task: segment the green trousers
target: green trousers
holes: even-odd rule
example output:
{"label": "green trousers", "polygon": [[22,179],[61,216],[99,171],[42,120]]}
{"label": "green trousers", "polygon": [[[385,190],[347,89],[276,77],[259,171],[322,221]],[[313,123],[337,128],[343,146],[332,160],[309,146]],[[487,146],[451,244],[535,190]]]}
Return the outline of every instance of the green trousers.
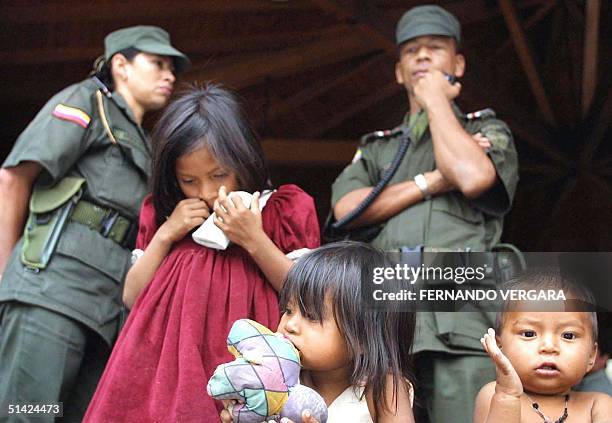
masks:
{"label": "green trousers", "polygon": [[415,365],[417,380],[415,410],[416,423],[471,423],[472,421],[475,399],[481,387],[495,379],[495,370],[488,356],[462,355],[455,355],[438,352],[426,352],[417,353]]}
{"label": "green trousers", "polygon": [[48,415],[8,414],[8,404],[38,403],[45,404],[63,402],[63,418],[56,420],[67,422],[81,422],[111,350],[99,336],[80,323],[63,315],[41,307],[12,301],[0,303],[0,422],[54,422],[54,416]]}

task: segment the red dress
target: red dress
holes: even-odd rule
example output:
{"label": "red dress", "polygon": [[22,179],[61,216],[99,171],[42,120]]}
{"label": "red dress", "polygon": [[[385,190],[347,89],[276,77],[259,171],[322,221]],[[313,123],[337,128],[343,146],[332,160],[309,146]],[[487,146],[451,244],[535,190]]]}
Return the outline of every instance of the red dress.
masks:
{"label": "red dress", "polygon": [[[224,251],[218,251],[199,246],[188,236],[174,246],[136,302],[118,339],[84,420],[90,422],[219,422],[220,403],[211,399],[206,392],[206,383],[218,365],[233,359],[226,348],[226,337],[234,320],[249,317],[275,330],[279,320],[278,298],[276,293],[246,251],[233,244]],[[263,229],[284,254],[303,247],[314,248],[320,244],[318,222],[312,198],[295,185],[283,185],[271,196],[262,212]],[[157,229],[151,198],[147,196],[141,210],[137,248],[145,249]]]}

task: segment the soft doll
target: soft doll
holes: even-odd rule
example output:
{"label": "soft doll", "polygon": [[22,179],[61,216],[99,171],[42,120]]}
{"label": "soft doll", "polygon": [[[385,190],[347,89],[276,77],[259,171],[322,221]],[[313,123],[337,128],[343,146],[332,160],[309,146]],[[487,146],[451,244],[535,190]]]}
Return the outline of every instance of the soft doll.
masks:
{"label": "soft doll", "polygon": [[219,365],[208,383],[207,390],[212,397],[226,402],[237,401],[230,409],[234,423],[258,423],[274,418],[287,417],[296,422],[301,422],[301,411],[308,409],[319,422],[325,423],[327,419],[327,410],[324,400],[314,390],[299,384],[300,363],[299,352],[287,338],[280,334],[274,333],[259,323],[245,318],[234,322],[227,339],[228,349],[236,358],[234,361]]}

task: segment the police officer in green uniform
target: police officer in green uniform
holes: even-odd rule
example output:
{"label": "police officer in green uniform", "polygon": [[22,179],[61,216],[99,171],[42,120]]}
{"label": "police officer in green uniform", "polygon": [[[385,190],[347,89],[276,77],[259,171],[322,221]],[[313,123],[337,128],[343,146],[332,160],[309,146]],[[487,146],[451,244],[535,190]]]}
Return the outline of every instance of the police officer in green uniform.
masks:
{"label": "police officer in green uniform", "polygon": [[189,67],[189,58],[172,46],[167,32],[154,26],[136,26],[115,31],[106,36],[104,58],[98,61],[97,75],[68,87],[51,98],[20,136],[0,171],[0,196],[3,200],[0,216],[0,350],[0,420],[25,421],[40,414],[18,414],[14,405],[29,403],[54,404],[62,401],[65,421],[80,421],[103,369],[118,329],[122,282],[129,265],[141,202],[147,191],[147,180],[150,172],[151,146],[141,124],[146,112],[159,109],[166,105],[173,91],[176,73]]}
{"label": "police officer in green uniform", "polygon": [[[459,52],[461,40],[459,21],[451,14],[437,5],[418,6],[406,12],[399,22],[396,33],[399,55],[395,70],[397,82],[406,88],[410,108],[404,124],[411,128],[412,141],[395,175],[374,202],[349,227],[356,228],[383,223],[384,227],[370,243],[384,250],[397,251],[401,247],[465,251],[489,251],[500,239],[504,216],[510,208],[518,179],[517,156],[509,128],[489,109],[466,115],[453,103],[461,89],[460,83],[450,83],[448,76],[462,77],[465,69],[465,59]],[[495,378],[494,370],[482,349],[479,339],[484,330],[493,324],[489,315],[481,313],[424,312],[418,314],[417,338],[414,350],[417,355],[418,396],[426,406],[422,413],[429,415],[429,421],[437,423],[471,422],[474,399],[481,386]],[[397,136],[378,138],[361,146],[351,164],[339,175],[332,188],[332,206],[335,219],[340,219],[352,211],[370,192],[393,161],[401,141]],[[427,421],[427,417],[421,414],[417,421]]]}

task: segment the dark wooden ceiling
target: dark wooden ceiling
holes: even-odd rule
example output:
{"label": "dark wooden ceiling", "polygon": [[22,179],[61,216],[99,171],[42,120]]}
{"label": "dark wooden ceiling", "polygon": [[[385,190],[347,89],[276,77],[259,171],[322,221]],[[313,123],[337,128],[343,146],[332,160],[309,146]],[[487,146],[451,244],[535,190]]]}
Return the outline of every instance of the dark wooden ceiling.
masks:
{"label": "dark wooden ceiling", "polygon": [[[91,2],[3,0],[0,6],[0,78],[2,82],[0,142],[1,157],[5,156],[19,133],[50,96],[67,85],[85,77],[94,58],[102,53],[103,36],[114,29],[135,24],[157,24],[170,32],[174,43],[191,57],[194,67],[180,79],[184,82],[214,80],[238,89],[243,98],[273,166],[276,182],[297,182],[316,198],[321,218],[328,212],[330,184],[353,153],[357,139],[365,132],[397,125],[408,107],[404,89],[394,82],[395,46],[393,40],[395,23],[405,10],[424,1],[372,0],[203,0],[199,1],[105,0]],[[463,48],[468,65],[459,104],[466,112],[490,106],[512,127],[521,163],[521,179],[513,210],[507,220],[505,238],[525,250],[612,250],[612,147],[610,143],[612,112],[612,25],[612,2],[605,0],[449,0],[436,2],[456,14],[463,26]]]}

